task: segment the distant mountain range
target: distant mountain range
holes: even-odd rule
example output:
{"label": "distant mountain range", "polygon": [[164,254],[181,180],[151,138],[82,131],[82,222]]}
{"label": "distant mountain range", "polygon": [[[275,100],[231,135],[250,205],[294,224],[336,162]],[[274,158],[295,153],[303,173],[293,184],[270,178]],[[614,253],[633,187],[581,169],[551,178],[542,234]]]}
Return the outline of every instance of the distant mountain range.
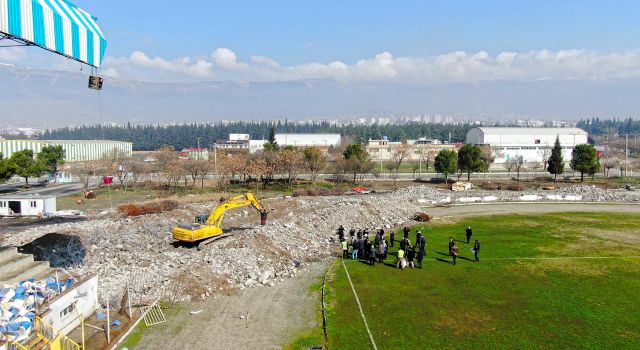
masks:
{"label": "distant mountain range", "polygon": [[287,118],[291,120],[344,116],[392,114],[437,114],[457,116],[461,119],[535,118],[554,119],[573,119],[597,117],[636,117],[640,107],[640,81],[631,79],[598,81],[594,80],[544,80],[524,83],[500,81],[432,86],[418,86],[384,83],[352,83],[344,84],[330,80],[267,82],[214,82],[158,83],[131,81],[106,77],[103,92],[87,89],[87,73],[39,70],[0,64],[0,125],[56,127],[104,122],[127,123],[156,123]]}

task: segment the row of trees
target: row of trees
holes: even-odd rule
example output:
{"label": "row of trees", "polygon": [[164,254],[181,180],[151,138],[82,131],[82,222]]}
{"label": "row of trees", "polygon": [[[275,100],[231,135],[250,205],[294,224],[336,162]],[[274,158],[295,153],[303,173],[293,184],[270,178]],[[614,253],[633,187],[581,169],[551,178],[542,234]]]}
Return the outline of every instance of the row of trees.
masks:
{"label": "row of trees", "polygon": [[576,126],[585,130],[591,135],[599,135],[616,134],[620,135],[627,134],[636,134],[640,133],[640,120],[635,120],[631,118],[621,119],[617,118],[611,119],[607,119],[591,118],[593,119],[580,120]]}
{"label": "row of trees", "polygon": [[445,177],[445,181],[448,182],[448,176],[458,171],[467,174],[467,181],[469,181],[472,173],[487,171],[489,167],[494,160],[488,147],[481,147],[470,144],[465,144],[457,153],[452,149],[442,149],[435,158],[434,167],[438,173],[442,173]]}
{"label": "row of trees", "polygon": [[[467,181],[469,181],[471,173],[476,172],[486,171],[493,161],[489,152],[485,151],[480,147],[475,145],[467,144],[462,147],[457,153],[453,150],[445,149],[441,150],[435,158],[434,166],[437,172],[442,173],[448,181],[449,175],[458,171],[467,173]],[[570,164],[571,168],[581,173],[581,182],[584,182],[584,175],[594,176],[601,169],[601,165],[594,146],[589,144],[581,144],[576,146],[572,152],[572,158]],[[546,162],[545,168],[550,174],[554,175],[554,181],[557,181],[557,175],[564,173],[565,163],[563,157],[561,145],[557,137],[554,146],[550,151],[550,155]],[[524,162],[520,155],[515,161],[519,171]]]}
{"label": "row of trees", "polygon": [[75,128],[64,128],[46,131],[41,135],[41,139],[76,139],[85,140],[104,139],[133,142],[134,150],[149,151],[158,149],[164,145],[170,145],[177,149],[192,147],[200,139],[201,144],[208,146],[213,144],[220,139],[226,139],[230,133],[241,133],[250,134],[253,139],[266,139],[272,129],[285,133],[338,133],[342,135],[348,135],[353,141],[361,143],[369,139],[379,139],[383,136],[387,136],[391,140],[399,140],[423,137],[447,140],[451,137],[451,142],[464,142],[467,131],[473,127],[471,124],[458,125],[434,123],[430,124],[418,123],[397,125],[393,124],[381,125],[348,125],[340,126],[326,122],[301,124],[287,122],[264,122],[239,122],[228,124],[219,123],[213,124],[189,124],[162,126],[146,125],[106,126],[102,125],[86,126]]}
{"label": "row of trees", "polygon": [[29,177],[38,177],[44,173],[55,174],[60,166],[64,163],[64,151],[60,145],[50,145],[42,148],[41,151],[34,156],[34,151],[27,149],[13,152],[10,158],[5,158],[0,152],[0,183],[4,182],[16,175],[24,178],[28,186]]}

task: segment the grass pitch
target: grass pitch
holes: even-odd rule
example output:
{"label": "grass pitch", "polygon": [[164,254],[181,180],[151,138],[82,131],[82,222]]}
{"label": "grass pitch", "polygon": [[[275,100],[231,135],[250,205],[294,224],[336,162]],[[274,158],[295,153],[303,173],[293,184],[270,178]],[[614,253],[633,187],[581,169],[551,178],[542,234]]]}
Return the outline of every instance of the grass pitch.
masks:
{"label": "grass pitch", "polygon": [[[453,224],[425,224],[412,229],[410,240],[414,242],[416,229],[420,228],[429,241],[423,269],[398,270],[392,267],[395,257],[390,255],[384,264],[369,266],[359,261],[345,261],[378,349],[640,349],[640,216],[629,214],[594,213],[565,213],[558,214],[488,216],[465,219]],[[342,264],[339,260],[330,274],[328,321],[329,344],[331,349],[371,349],[372,346]],[[464,242],[464,230],[468,224],[473,228],[473,238],[481,242],[480,263],[473,262],[472,245]],[[447,245],[449,235],[458,241],[461,256],[456,266],[451,265]],[[395,252],[399,246],[397,242],[390,252]]]}

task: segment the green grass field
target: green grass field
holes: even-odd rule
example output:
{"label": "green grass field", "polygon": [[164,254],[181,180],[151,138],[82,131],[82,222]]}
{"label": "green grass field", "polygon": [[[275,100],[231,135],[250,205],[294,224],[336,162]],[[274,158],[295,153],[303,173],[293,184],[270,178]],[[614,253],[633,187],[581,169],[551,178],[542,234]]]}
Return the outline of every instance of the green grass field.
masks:
{"label": "green grass field", "polygon": [[[378,349],[640,349],[640,227],[640,216],[628,214],[592,213],[492,216],[469,218],[453,224],[427,224],[421,227],[428,237],[428,250],[423,269],[399,270],[387,265],[377,264],[372,267],[356,261],[346,261],[347,266]],[[329,345],[331,349],[372,349],[371,344],[342,264],[339,260],[332,268],[328,316]],[[459,241],[461,257],[455,267],[449,263],[447,243],[449,235],[462,242],[467,223],[474,229],[473,238],[481,241],[480,263],[474,263],[470,245]],[[579,257],[617,257],[613,259],[510,259],[521,257],[532,258]],[[391,265],[395,258],[391,254],[385,263]],[[416,226],[409,237],[414,242]]]}

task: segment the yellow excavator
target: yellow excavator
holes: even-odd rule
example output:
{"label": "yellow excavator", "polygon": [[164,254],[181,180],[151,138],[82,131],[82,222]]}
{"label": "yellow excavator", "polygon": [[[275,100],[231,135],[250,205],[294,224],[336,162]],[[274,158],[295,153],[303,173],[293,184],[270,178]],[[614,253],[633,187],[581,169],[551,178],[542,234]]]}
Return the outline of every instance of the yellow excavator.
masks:
{"label": "yellow excavator", "polygon": [[225,234],[220,226],[223,218],[226,211],[234,208],[246,206],[252,206],[260,213],[261,225],[266,225],[267,211],[261,203],[257,200],[253,194],[249,192],[244,195],[231,198],[222,202],[216,207],[212,211],[209,215],[205,214],[196,216],[195,223],[189,224],[180,224],[172,229],[173,238],[182,242],[194,243],[199,250],[201,244],[205,245],[217,239],[229,236],[229,233]]}

